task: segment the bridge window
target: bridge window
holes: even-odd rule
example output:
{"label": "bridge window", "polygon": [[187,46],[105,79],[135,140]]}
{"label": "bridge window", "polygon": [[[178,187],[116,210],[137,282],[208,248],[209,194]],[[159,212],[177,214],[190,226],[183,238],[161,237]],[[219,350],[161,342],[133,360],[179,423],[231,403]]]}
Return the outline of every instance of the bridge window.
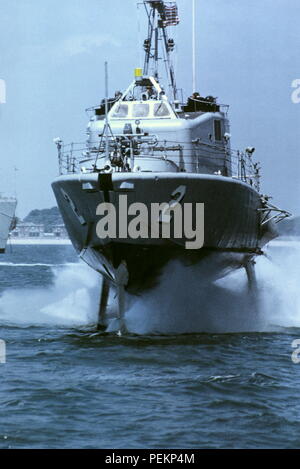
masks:
{"label": "bridge window", "polygon": [[154,107],[154,116],[157,117],[165,117],[170,115],[169,110],[165,103],[161,102],[160,103],[156,103]]}
{"label": "bridge window", "polygon": [[112,116],[112,117],[119,118],[126,118],[128,114],[128,105],[126,104],[118,104],[116,108]]}
{"label": "bridge window", "polygon": [[220,141],[222,140],[221,123],[221,121],[219,120],[214,120],[214,130],[215,140]]}
{"label": "bridge window", "polygon": [[143,103],[137,103],[133,105],[132,117],[134,118],[141,117],[148,117],[149,113],[149,104]]}

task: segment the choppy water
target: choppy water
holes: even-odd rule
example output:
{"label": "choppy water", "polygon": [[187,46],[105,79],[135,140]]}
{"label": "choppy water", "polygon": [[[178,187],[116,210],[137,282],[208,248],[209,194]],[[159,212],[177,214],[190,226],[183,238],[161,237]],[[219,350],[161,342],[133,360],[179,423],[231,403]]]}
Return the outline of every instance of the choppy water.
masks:
{"label": "choppy water", "polygon": [[123,337],[97,332],[94,326],[96,318],[95,304],[98,300],[99,276],[78,262],[71,246],[15,246],[0,258],[0,339],[6,341],[6,364],[0,364],[0,448],[294,448],[300,448],[300,366],[291,361],[292,341],[300,337],[300,243],[276,244],[267,250],[268,257],[260,258],[256,265],[260,288],[260,314],[254,313],[253,301],[247,296],[244,273],[240,271],[215,283],[194,283],[194,272],[188,273],[188,285],[179,293],[183,278],[173,266],[166,270],[156,295],[134,299],[127,315],[128,326],[133,333]]}

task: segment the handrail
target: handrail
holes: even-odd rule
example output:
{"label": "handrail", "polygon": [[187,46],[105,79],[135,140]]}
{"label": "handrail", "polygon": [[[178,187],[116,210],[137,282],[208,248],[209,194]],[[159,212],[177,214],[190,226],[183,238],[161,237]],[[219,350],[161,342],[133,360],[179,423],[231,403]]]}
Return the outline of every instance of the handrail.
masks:
{"label": "handrail", "polygon": [[[227,104],[219,103],[215,100],[218,98],[214,98],[210,96],[205,97],[207,98],[202,97],[198,98],[189,97],[189,99],[193,100],[193,101],[202,103],[211,104],[215,104],[215,105],[229,108],[230,106]],[[210,99],[211,98],[213,99]]]}
{"label": "handrail", "polygon": [[[224,167],[230,167],[231,178],[240,180],[250,185],[259,191],[260,187],[260,170],[259,163],[253,162],[252,157],[246,152],[241,152],[236,150],[232,150],[217,144],[198,141],[191,142],[157,141],[156,136],[148,136],[148,145],[146,153],[141,146],[133,148],[136,157],[148,157],[160,159],[170,159],[179,165],[183,155],[187,157],[194,157],[196,148],[198,151],[197,157],[203,161],[220,163],[224,161]],[[90,168],[84,170],[92,171],[100,171],[96,162],[105,159],[105,141],[101,142],[92,147],[88,147],[86,142],[78,142],[66,144],[61,141],[57,144],[58,149],[59,165],[59,169],[60,175],[67,174],[72,174],[82,171],[81,165],[88,162],[93,162]],[[111,153],[113,153],[118,145],[122,145],[122,138],[132,139],[139,136],[122,134],[110,137]]]}

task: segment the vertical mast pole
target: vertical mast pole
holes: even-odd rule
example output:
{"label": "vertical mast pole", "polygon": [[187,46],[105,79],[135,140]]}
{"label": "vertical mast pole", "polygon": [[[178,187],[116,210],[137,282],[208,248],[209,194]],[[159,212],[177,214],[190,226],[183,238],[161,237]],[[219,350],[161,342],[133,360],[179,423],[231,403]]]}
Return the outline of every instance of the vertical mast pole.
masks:
{"label": "vertical mast pole", "polygon": [[193,80],[192,87],[194,93],[196,90],[196,33],[195,14],[195,0],[191,0],[193,1],[192,6],[192,57],[192,68],[193,66],[192,74]]}
{"label": "vertical mast pole", "polygon": [[140,68],[142,63],[141,52],[141,33],[140,16],[140,7],[139,9],[140,4],[138,2],[137,5],[137,14],[138,32],[138,63]]}
{"label": "vertical mast pole", "polygon": [[109,148],[108,135],[109,131],[108,116],[108,65],[106,61],[105,64],[105,135],[106,139],[105,144],[105,146],[106,162],[109,158]]}
{"label": "vertical mast pole", "polygon": [[158,39],[159,41],[158,34],[158,28],[156,25],[155,32],[155,51],[154,55],[155,65],[155,71],[154,75],[157,80],[158,78]]}

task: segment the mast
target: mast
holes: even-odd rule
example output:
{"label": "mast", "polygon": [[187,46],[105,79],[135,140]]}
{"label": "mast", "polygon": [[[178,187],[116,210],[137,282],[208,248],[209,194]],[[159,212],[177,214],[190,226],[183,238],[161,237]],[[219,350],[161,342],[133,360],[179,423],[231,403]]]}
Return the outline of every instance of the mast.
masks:
{"label": "mast", "polygon": [[195,15],[195,0],[191,0],[193,1],[192,8],[192,65],[193,69],[192,70],[193,83],[192,84],[193,93],[196,92],[196,34]]}
{"label": "mast", "polygon": [[[175,45],[174,40],[168,37],[167,26],[176,26],[179,22],[177,6],[175,2],[169,2],[167,3],[162,0],[145,0],[144,4],[148,19],[148,36],[144,43],[145,59],[143,72],[145,76],[149,75],[150,64],[152,64],[154,78],[159,81],[159,61],[163,59],[165,63],[168,82],[168,84],[172,91],[173,99],[177,100],[177,89],[175,75],[173,65],[171,58],[171,53],[174,49]],[[160,48],[162,53],[162,57],[160,57]]]}
{"label": "mast", "polygon": [[105,65],[105,147],[106,161],[108,161],[109,157],[109,141],[108,137],[109,131],[108,112],[108,65],[106,60]]}

